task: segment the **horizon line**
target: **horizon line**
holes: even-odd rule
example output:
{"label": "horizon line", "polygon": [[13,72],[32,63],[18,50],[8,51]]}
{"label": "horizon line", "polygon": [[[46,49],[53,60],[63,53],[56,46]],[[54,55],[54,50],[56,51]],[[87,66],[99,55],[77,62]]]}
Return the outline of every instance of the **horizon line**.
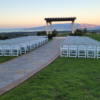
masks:
{"label": "horizon line", "polygon": [[[21,28],[23,27],[18,27],[20,28],[16,27],[14,28],[0,28],[1,29],[22,29],[27,28],[27,27]],[[72,24],[70,23],[56,23],[54,24],[51,25],[60,24]],[[73,23],[76,24],[88,24],[86,23]],[[30,27],[28,28],[32,28],[41,27],[41,26],[38,26],[34,27]],[[99,25],[95,24],[89,24],[91,25],[95,25],[100,26],[100,23]],[[41,25],[43,26],[47,26],[45,25]]]}

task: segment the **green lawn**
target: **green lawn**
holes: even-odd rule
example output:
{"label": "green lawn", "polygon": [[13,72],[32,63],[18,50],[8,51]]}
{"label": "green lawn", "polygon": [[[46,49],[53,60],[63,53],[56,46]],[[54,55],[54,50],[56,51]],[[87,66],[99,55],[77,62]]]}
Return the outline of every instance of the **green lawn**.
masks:
{"label": "green lawn", "polygon": [[100,59],[96,59],[76,58],[60,58],[60,57],[57,59],[51,64],[47,67],[25,82],[8,92],[1,96],[0,95],[0,100],[100,100]]}
{"label": "green lawn", "polygon": [[[86,58],[61,58],[59,57],[52,63],[48,66],[32,77],[31,78],[20,85],[4,94],[5,95],[0,96],[0,100],[100,100],[100,59]],[[98,36],[94,36],[91,38],[98,38],[99,42],[100,40],[100,35],[96,35]]]}
{"label": "green lawn", "polygon": [[87,36],[96,40],[100,41],[100,33],[99,35],[93,34],[95,35],[84,35]]}
{"label": "green lawn", "polygon": [[0,63],[3,63],[4,62],[12,59],[16,57],[14,56],[0,56]]}

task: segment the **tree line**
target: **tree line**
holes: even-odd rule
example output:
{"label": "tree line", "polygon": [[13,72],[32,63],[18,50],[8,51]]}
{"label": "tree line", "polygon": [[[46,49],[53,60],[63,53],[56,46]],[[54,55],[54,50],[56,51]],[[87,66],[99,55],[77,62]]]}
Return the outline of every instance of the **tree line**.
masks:
{"label": "tree line", "polygon": [[2,32],[1,34],[0,32],[0,40],[2,40],[14,38],[26,36],[32,35],[36,35],[36,32],[10,32],[6,33]]}

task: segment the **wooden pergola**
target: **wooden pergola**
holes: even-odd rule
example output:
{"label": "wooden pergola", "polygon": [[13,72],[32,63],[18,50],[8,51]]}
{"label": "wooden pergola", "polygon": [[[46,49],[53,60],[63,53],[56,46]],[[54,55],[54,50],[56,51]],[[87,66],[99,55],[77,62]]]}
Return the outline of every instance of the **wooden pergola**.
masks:
{"label": "wooden pergola", "polygon": [[66,17],[64,18],[45,18],[47,26],[47,35],[48,33],[48,23],[50,23],[50,34],[52,34],[52,22],[57,21],[72,21],[72,32],[74,35],[74,19],[75,21],[76,17]]}

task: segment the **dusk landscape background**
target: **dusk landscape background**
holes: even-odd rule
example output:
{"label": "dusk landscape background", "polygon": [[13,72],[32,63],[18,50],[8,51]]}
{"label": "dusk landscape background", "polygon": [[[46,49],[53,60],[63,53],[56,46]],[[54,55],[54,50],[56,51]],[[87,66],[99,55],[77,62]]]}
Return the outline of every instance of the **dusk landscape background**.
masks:
{"label": "dusk landscape background", "polygon": [[[45,26],[46,24],[44,18],[63,17],[77,17],[77,20],[76,18],[75,23],[83,24],[87,25],[85,24],[98,25],[96,26],[100,25],[100,19],[99,21],[100,15],[99,11],[100,9],[100,0],[48,0],[50,1],[46,0],[0,0],[0,29],[4,29],[21,28],[32,28],[36,27]],[[54,22],[51,24],[57,24],[70,23],[72,22]]]}

